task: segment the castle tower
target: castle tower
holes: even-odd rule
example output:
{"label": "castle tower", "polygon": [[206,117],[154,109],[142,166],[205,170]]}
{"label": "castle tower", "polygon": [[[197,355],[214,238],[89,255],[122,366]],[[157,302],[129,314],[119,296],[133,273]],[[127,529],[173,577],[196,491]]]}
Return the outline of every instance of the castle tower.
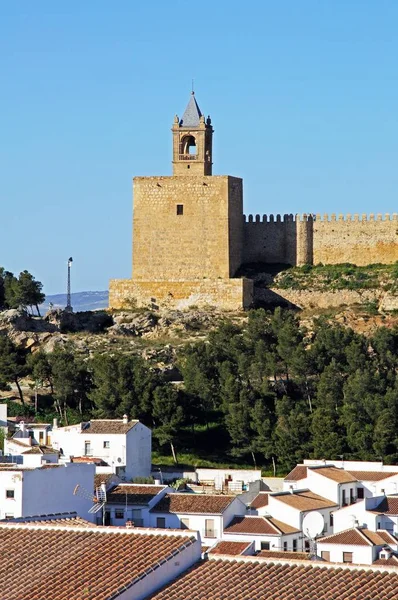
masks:
{"label": "castle tower", "polygon": [[135,177],[133,184],[134,207],[133,212],[133,275],[131,280],[112,280],[110,287],[110,307],[123,308],[131,301],[138,305],[187,307],[200,304],[214,305],[228,309],[242,308],[250,305],[252,300],[252,281],[234,277],[242,262],[243,238],[243,187],[241,179],[229,176],[212,176],[212,142],[213,130],[209,116],[205,122],[193,92],[182,118],[175,117],[172,129],[173,153],[173,176]]}
{"label": "castle tower", "polygon": [[210,116],[205,119],[200,110],[195,97],[194,92],[192,92],[191,97],[181,120],[176,115],[172,129],[173,137],[173,175],[189,176],[196,175],[212,175],[212,141],[213,131]]}

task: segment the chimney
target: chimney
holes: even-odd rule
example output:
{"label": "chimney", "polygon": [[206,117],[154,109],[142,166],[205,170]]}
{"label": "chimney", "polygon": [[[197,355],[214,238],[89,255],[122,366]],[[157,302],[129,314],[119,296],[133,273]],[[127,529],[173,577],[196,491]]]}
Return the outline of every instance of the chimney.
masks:
{"label": "chimney", "polygon": [[379,553],[379,559],[384,559],[388,560],[392,555],[392,551],[389,547],[385,547],[381,549]]}
{"label": "chimney", "polygon": [[24,421],[20,421],[19,426],[21,432],[24,433],[25,433],[26,429],[25,427],[25,423]]}
{"label": "chimney", "polygon": [[289,485],[289,490],[292,495],[294,492],[294,487],[293,485]]}
{"label": "chimney", "polygon": [[129,520],[127,520],[125,526],[127,527],[125,528],[130,528],[134,526],[133,521]]}
{"label": "chimney", "polygon": [[53,420],[53,430],[57,429],[58,427],[58,420],[59,419],[55,418]]}
{"label": "chimney", "polygon": [[123,417],[123,424],[128,424],[128,418],[127,414],[124,414]]}

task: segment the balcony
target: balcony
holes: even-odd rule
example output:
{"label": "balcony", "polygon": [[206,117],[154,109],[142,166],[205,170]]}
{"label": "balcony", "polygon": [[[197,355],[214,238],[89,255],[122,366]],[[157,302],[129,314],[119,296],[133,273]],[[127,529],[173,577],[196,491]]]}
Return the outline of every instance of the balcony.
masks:
{"label": "balcony", "polygon": [[194,154],[179,154],[179,160],[183,160],[190,161],[196,160],[198,159],[198,155]]}

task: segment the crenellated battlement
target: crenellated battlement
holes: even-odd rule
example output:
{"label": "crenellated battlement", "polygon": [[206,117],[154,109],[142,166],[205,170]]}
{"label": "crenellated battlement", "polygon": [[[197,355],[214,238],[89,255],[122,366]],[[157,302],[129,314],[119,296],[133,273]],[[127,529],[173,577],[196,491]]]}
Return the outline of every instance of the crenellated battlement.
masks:
{"label": "crenellated battlement", "polygon": [[383,214],[379,213],[361,214],[357,213],[337,214],[333,213],[329,214],[307,214],[277,214],[271,214],[270,215],[264,214],[262,216],[258,214],[254,215],[244,215],[244,223],[265,223],[308,222],[312,221],[331,222],[341,221],[348,222],[359,222],[390,221],[398,221],[398,213],[387,213]]}

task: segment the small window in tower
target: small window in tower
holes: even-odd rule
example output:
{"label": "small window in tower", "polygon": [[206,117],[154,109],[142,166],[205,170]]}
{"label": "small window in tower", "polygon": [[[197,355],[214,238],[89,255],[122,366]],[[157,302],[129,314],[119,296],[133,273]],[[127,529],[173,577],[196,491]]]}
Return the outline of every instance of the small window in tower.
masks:
{"label": "small window in tower", "polygon": [[176,213],[178,216],[183,215],[183,205],[181,204],[177,204],[176,211]]}

